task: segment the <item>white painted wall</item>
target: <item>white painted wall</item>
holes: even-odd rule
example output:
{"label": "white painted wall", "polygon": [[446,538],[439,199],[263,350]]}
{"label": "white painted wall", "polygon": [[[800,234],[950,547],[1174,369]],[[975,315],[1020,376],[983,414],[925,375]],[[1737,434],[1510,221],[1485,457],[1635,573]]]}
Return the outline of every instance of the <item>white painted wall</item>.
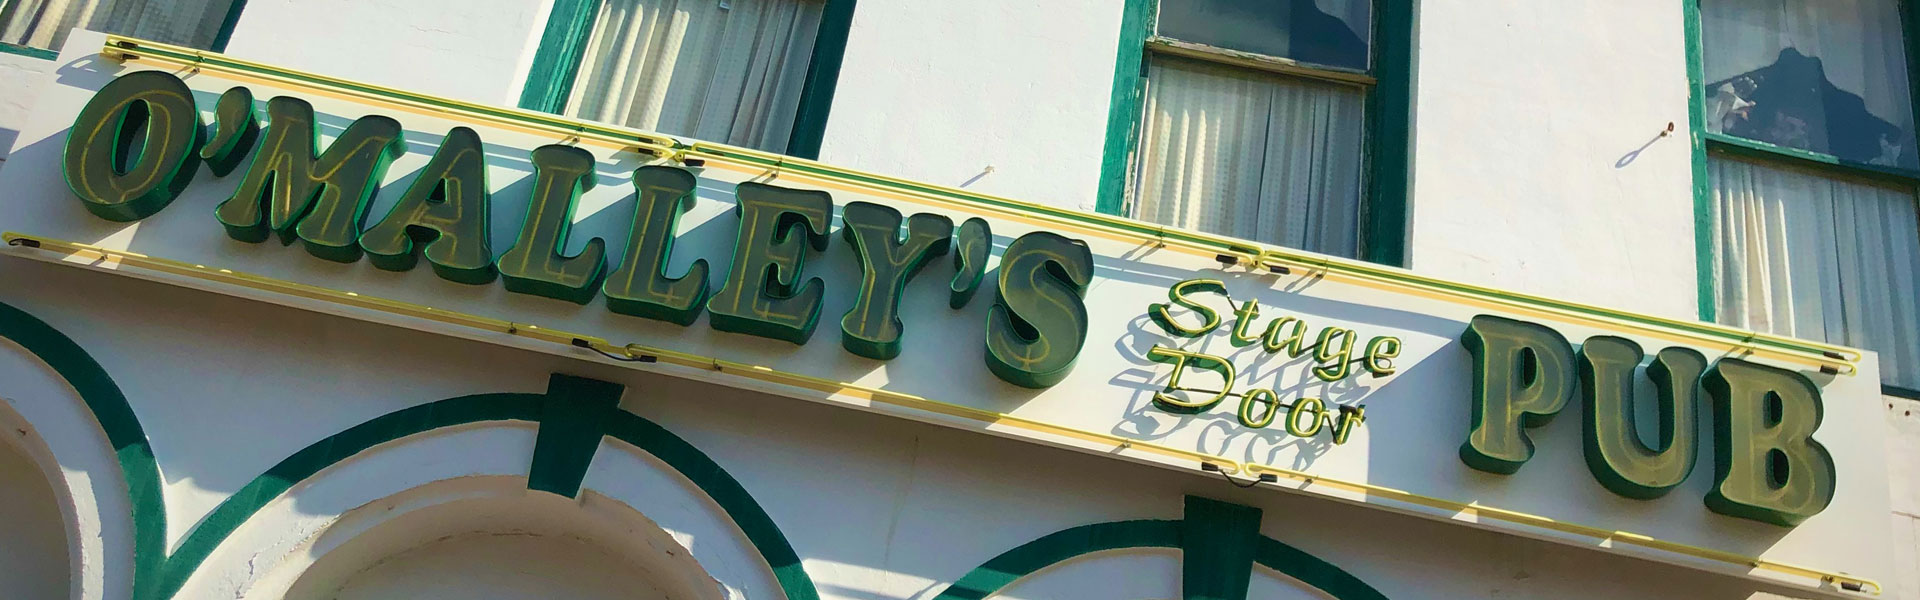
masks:
{"label": "white painted wall", "polygon": [[551,0],[249,0],[226,51],[234,56],[338,77],[492,105],[516,107],[535,48],[551,7]]}
{"label": "white painted wall", "polygon": [[[1411,268],[1425,274],[1679,318],[1696,319],[1696,278],[1684,42],[1680,3],[1661,0],[1605,2],[1541,2],[1534,0],[1427,0],[1419,6],[1415,156],[1412,212]],[[1673,122],[1677,135],[1658,137]]]}
{"label": "white painted wall", "polygon": [[10,154],[21,126],[33,108],[43,77],[54,65],[54,61],[16,54],[0,53],[0,164]]}
{"label": "white painted wall", "polygon": [[820,158],[826,162],[993,194],[1092,211],[1094,204],[1115,62],[1122,3],[1116,0],[1092,0],[927,2],[914,0],[862,0],[858,5]]}

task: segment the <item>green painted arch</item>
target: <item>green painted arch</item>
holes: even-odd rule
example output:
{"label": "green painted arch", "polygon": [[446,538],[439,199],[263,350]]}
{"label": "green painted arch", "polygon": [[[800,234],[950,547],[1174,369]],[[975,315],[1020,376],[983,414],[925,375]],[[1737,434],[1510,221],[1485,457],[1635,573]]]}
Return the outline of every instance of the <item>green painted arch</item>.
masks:
{"label": "green painted arch", "polygon": [[[285,458],[227,498],[190,531],[172,556],[165,552],[166,517],[157,462],[136,415],[113,379],[82,347],[47,323],[0,301],[0,338],[9,339],[49,366],[76,391],[108,436],[128,487],[134,534],[134,600],[165,600],[173,598],[190,577],[225,539],[275,498],[323,470],[378,445],[443,428],[484,422],[521,421],[541,425],[528,487],[572,495],[563,491],[536,487],[550,472],[574,473],[571,483],[575,491],[598,442],[605,435],[629,443],[661,460],[714,500],[744,534],[772,571],[787,599],[818,600],[818,591],[790,543],[765,510],[736,479],[698,448],[646,418],[616,409],[621,386],[575,377],[553,375],[547,393],[490,393],[456,397],[400,409],[324,438]],[[582,439],[590,443],[586,452],[562,452],[548,447]],[[605,418],[584,422],[582,416]]]}
{"label": "green painted arch", "polygon": [[[1181,549],[1189,558],[1204,553],[1209,558],[1238,555],[1242,560],[1237,571],[1233,559],[1183,561],[1185,595],[1188,600],[1247,600],[1246,587],[1254,563],[1294,579],[1337,600],[1387,600],[1386,596],[1351,574],[1322,559],[1257,532],[1259,510],[1189,496],[1186,520],[1134,520],[1083,525],[1052,533],[1002,553],[964,575],[936,596],[934,600],[984,600],[1024,577],[1080,556],[1115,550],[1155,548]],[[1223,586],[1224,581],[1235,578],[1241,581]]]}

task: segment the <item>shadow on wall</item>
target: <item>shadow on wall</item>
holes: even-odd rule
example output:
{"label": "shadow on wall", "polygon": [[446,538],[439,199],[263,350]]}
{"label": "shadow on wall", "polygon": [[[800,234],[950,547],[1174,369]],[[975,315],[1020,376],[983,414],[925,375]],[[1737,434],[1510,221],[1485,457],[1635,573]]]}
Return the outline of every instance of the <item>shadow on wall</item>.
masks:
{"label": "shadow on wall", "polygon": [[[35,454],[49,454],[36,431],[0,405],[0,515],[4,515],[6,525],[0,528],[0,555],[7,558],[0,562],[0,590],[6,590],[9,597],[32,598],[67,598],[70,594],[71,578],[70,553],[66,528],[67,520],[60,508],[63,501],[52,485],[49,461],[36,460]],[[30,445],[39,445],[39,453],[28,449]]]}

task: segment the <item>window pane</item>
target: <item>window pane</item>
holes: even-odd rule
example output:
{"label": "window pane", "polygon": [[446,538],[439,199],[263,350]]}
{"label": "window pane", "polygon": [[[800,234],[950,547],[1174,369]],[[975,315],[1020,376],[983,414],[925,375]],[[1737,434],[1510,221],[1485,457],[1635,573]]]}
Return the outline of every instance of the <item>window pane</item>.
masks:
{"label": "window pane", "polygon": [[1347,257],[1357,256],[1362,174],[1363,93],[1359,89],[1156,55],[1151,61],[1141,145],[1137,160],[1136,219]]}
{"label": "window pane", "polygon": [[1703,0],[1702,8],[1708,130],[1873,164],[1920,168],[1920,153],[1916,153],[1908,71],[1898,0]]}
{"label": "window pane", "polygon": [[25,46],[57,50],[63,45],[69,32],[76,27],[202,49],[210,49],[235,0],[15,0],[4,2],[0,12],[0,41]]}
{"label": "window pane", "polygon": [[1371,27],[1370,0],[1161,0],[1157,27],[1159,35],[1229,49],[1293,59],[1301,62],[1363,70],[1368,68],[1369,46]]}
{"label": "window pane", "polygon": [[1883,382],[1920,389],[1920,256],[1920,216],[1916,215],[1914,190],[1875,186],[1715,156],[1710,161],[1710,179],[1713,190],[1714,277],[1719,321],[1728,325],[1858,347],[1878,351]]}
{"label": "window pane", "polygon": [[571,115],[673,135],[779,152],[786,150],[820,19],[821,2],[797,0],[606,0],[603,4],[568,105]]}

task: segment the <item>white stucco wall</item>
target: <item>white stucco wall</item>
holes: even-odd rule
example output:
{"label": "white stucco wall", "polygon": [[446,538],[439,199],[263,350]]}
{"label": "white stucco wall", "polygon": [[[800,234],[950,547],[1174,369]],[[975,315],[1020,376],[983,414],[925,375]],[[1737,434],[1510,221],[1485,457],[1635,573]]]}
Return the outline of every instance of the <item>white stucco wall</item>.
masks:
{"label": "white stucco wall", "polygon": [[515,106],[551,7],[551,0],[355,0],[351,1],[249,0],[226,50],[231,55],[338,77],[492,105]]}
{"label": "white stucco wall", "polygon": [[993,194],[1091,211],[1094,205],[1117,49],[1122,3],[1114,0],[924,2],[909,0],[864,0],[858,3],[820,159],[861,169]]}
{"label": "white stucco wall", "polygon": [[54,65],[53,61],[16,54],[0,53],[0,90],[5,90],[0,95],[0,165],[11,151],[22,124],[32,109],[45,73]]}
{"label": "white stucco wall", "polygon": [[[527,390],[553,371],[581,373],[628,385],[623,408],[657,422],[704,451],[752,493],[804,559],[807,570],[827,598],[923,598],[999,553],[1058,529],[1104,521],[1181,518],[1184,495],[1198,495],[1261,508],[1262,532],[1342,567],[1394,598],[1481,599],[1493,597],[1579,599],[1648,598],[1743,600],[1755,593],[1753,582],[1270,490],[1238,490],[1210,474],[1173,472],[1092,456],[702,383],[623,370],[40,263],[0,260],[0,278],[43,284],[10,292],[5,301],[50,321],[89,350],[133,399],[167,479],[167,512],[176,536],[251,477],[290,452],[374,415],[428,400],[481,391]],[[188,597],[225,596],[272,575],[274,563],[262,551],[309,546],[307,536],[325,533],[303,524],[348,510],[340,490],[407,487],[407,478],[442,468],[522,470],[531,453],[531,434],[496,435],[466,429],[423,436],[427,455],[410,454],[413,443],[388,445],[331,469],[247,523],[189,582]],[[1111,568],[1065,565],[1020,585],[1026,590],[1107,589]],[[600,471],[625,450],[604,443],[585,485],[614,493],[634,475]],[[23,400],[72,401],[57,381],[18,380],[8,391]],[[716,535],[697,533],[677,539],[707,566],[720,563],[700,556]],[[216,334],[221,323],[272,323],[254,335]],[[642,510],[675,532],[674,505]],[[0,369],[31,369],[32,359],[0,352]],[[1136,575],[1156,568],[1152,556],[1133,556]],[[671,477],[637,489],[671,488]],[[129,310],[122,298],[140,298],[139,310]],[[229,423],[210,436],[206,423]],[[552,511],[566,511],[570,502],[552,502]],[[102,445],[89,452],[111,458]]]}
{"label": "white stucco wall", "polygon": [[[1680,3],[1663,0],[1604,2],[1540,2],[1533,0],[1427,0],[1420,7],[1412,217],[1411,268],[1425,274],[1679,318],[1696,319],[1696,277],[1684,41]],[[1676,134],[1659,137],[1671,122]]]}

